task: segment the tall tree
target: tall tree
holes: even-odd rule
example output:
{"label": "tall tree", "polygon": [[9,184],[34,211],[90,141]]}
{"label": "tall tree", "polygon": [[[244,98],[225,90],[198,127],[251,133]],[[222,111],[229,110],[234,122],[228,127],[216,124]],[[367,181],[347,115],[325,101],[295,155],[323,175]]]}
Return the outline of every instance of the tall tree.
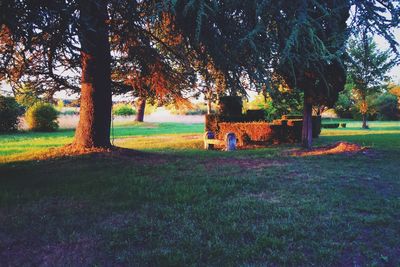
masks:
{"label": "tall tree", "polygon": [[[338,96],[338,92],[343,90],[346,78],[346,73],[344,63],[346,57],[345,46],[346,41],[351,32],[366,26],[371,32],[380,34],[386,38],[391,46],[392,50],[397,51],[398,45],[390,29],[399,25],[399,1],[383,2],[379,1],[343,0],[320,1],[316,0],[302,0],[294,3],[290,2],[281,2],[280,12],[274,17],[277,21],[277,39],[279,44],[275,71],[284,78],[290,86],[294,86],[304,91],[304,101],[302,143],[304,147],[310,148],[312,144],[311,132],[312,128],[311,122],[312,105],[325,105],[332,106]],[[351,11],[352,18],[348,26],[346,22]],[[386,17],[383,13],[391,14]]]}
{"label": "tall tree", "polygon": [[390,50],[382,51],[378,50],[377,46],[371,37],[365,32],[350,40],[348,46],[348,52],[350,57],[348,61],[348,74],[350,82],[353,84],[353,89],[359,106],[359,110],[362,115],[362,128],[368,128],[367,121],[367,115],[370,108],[368,104],[367,97],[375,93],[380,89],[379,85],[388,80],[388,71],[397,63],[391,56]]}
{"label": "tall tree", "polygon": [[303,147],[311,149],[312,141],[312,107],[319,104],[332,105],[336,101],[339,91],[343,90],[345,82],[345,70],[343,64],[344,51],[347,28],[346,21],[349,16],[349,5],[346,0],[328,1],[321,2],[303,0],[296,3],[283,3],[281,15],[277,17],[277,34],[279,41],[278,59],[276,63],[275,72],[292,88],[298,88],[304,92],[302,142]]}
{"label": "tall tree", "polygon": [[[50,1],[13,0],[1,2],[0,41],[0,79],[8,81],[15,88],[26,82],[32,82],[38,90],[48,91],[71,89],[81,93],[81,104],[80,117],[73,145],[77,148],[110,147],[111,93],[111,84],[119,83],[111,80],[111,48],[114,56],[120,51],[110,47],[109,38],[114,38],[117,31],[136,33],[135,37],[144,46],[146,51],[153,50],[159,43],[158,37],[152,33],[146,25],[146,22],[161,15],[157,12],[157,5],[160,1],[81,0],[69,1],[62,0]],[[146,87],[151,79],[151,88],[160,87],[163,76],[158,74],[170,74],[174,63],[167,58],[151,57],[147,54],[141,54],[143,50],[134,45],[130,50],[145,63],[140,65],[152,71],[139,74],[141,80],[146,79]],[[116,41],[120,47],[130,39],[121,38]],[[171,85],[177,78],[175,74],[167,78]]]}
{"label": "tall tree", "polygon": [[82,70],[81,83],[80,112],[80,119],[76,131],[73,145],[79,148],[104,147],[110,147],[110,131],[112,100],[111,97],[111,61],[108,26],[106,21],[108,20],[107,5],[106,1],[80,1],[79,6],[80,15],[79,19],[80,27],[80,31],[79,38],[81,46],[81,66]]}
{"label": "tall tree", "polygon": [[[5,53],[1,60],[1,79],[6,79],[13,84],[17,84],[25,80],[30,80],[36,85],[40,84],[47,88],[72,89],[78,90],[77,73],[81,73],[80,82],[81,102],[80,117],[73,145],[77,148],[110,147],[111,88],[110,79],[110,54],[108,16],[108,1],[103,0],[75,1],[38,1],[8,1],[7,11],[15,17],[9,17],[3,18],[1,28],[1,46]],[[63,75],[70,70],[73,75]]]}

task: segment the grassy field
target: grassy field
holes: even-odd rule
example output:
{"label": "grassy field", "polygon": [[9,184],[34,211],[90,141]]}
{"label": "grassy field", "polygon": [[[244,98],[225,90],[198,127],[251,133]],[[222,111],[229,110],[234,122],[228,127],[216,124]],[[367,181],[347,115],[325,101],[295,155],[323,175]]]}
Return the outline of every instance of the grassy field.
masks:
{"label": "grassy field", "polygon": [[175,266],[198,265],[206,266],[327,265],[362,266],[400,266],[400,122],[370,122],[370,130],[360,130],[361,123],[348,121],[347,128],[324,130],[316,142],[316,146],[347,140],[370,148],[364,153],[301,157],[291,156],[290,151],[297,149],[294,145],[274,146],[262,149],[227,152],[201,150],[203,125],[163,124],[119,125],[114,132],[116,145],[134,150],[119,154],[105,153],[38,161],[32,155],[50,147],[61,146],[72,141],[73,131],[62,131],[50,134],[24,133],[13,135],[0,135],[0,186],[0,266],[60,265],[75,266],[87,265],[152,266]]}
{"label": "grassy field", "polygon": [[[62,129],[56,132],[52,133],[22,132],[16,134],[0,135],[0,163],[5,161],[16,160],[23,160],[30,157],[33,153],[45,151],[47,149],[62,146],[72,142],[74,134],[74,130],[70,129]],[[125,139],[129,137],[145,137],[165,135],[178,135],[184,133],[202,133],[204,129],[204,124],[189,124],[167,123],[161,123],[157,124],[153,123],[148,123],[138,124],[132,123],[128,124],[116,125],[112,130],[111,136],[113,141],[117,139],[116,143],[121,143],[119,139]]]}

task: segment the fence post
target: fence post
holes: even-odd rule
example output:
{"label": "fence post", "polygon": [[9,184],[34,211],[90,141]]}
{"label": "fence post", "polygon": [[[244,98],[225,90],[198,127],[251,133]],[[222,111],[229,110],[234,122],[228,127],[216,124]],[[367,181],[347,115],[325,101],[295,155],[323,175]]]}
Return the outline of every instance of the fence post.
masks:
{"label": "fence post", "polygon": [[212,150],[214,148],[214,144],[209,144],[207,141],[207,140],[212,139],[214,139],[214,133],[210,131],[206,131],[204,135],[204,149],[208,150]]}

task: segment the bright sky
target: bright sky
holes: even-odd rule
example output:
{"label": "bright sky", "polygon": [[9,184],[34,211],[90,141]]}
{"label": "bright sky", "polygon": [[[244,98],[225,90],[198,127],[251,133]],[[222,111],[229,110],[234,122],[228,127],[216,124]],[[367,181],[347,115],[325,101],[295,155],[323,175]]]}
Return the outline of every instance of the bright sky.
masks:
{"label": "bright sky", "polygon": [[[400,65],[396,65],[390,72],[390,75],[395,83],[400,84]],[[374,37],[375,42],[376,42],[379,49],[384,50],[388,49],[389,46],[384,38],[379,36],[375,36],[377,37]],[[398,27],[395,31],[394,29],[394,34],[398,43],[400,43],[400,30]]]}

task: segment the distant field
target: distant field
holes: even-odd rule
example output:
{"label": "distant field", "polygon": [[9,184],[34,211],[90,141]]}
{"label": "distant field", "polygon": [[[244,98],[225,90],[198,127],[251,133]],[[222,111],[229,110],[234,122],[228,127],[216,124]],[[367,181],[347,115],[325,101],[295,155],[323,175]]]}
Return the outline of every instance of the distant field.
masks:
{"label": "distant field", "polygon": [[61,131],[54,133],[24,133],[0,136],[0,160],[7,163],[0,164],[0,266],[184,266],[400,266],[400,122],[370,122],[370,130],[361,130],[361,122],[347,121],[347,128],[323,129],[322,134],[315,142],[316,146],[342,141],[354,142],[370,149],[360,153],[299,157],[290,153],[298,149],[296,145],[284,145],[252,150],[229,152],[201,150],[203,125],[163,124],[121,125],[115,128],[115,145],[136,149],[115,153],[105,153],[41,160],[36,160],[30,156],[49,147],[57,147],[72,141],[73,131]]}

